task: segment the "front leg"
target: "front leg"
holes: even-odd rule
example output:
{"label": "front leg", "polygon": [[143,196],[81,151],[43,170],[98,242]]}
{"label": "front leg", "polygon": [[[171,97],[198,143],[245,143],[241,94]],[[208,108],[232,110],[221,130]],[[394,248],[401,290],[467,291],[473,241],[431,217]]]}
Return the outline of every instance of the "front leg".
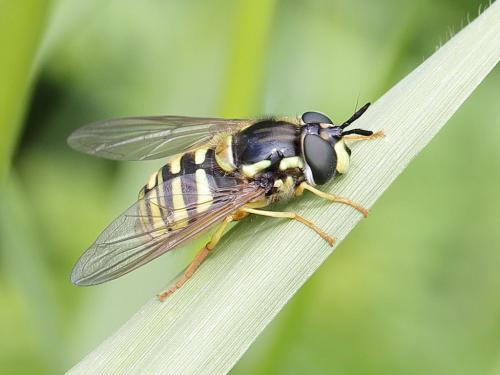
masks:
{"label": "front leg", "polygon": [[349,205],[357,210],[365,216],[363,217],[367,217],[369,213],[368,209],[365,208],[349,199],[331,194],[323,192],[306,183],[307,182],[303,182],[295,189],[295,196],[299,196],[303,194],[304,190],[308,190],[318,196],[322,198],[326,199],[330,201]]}
{"label": "front leg", "polygon": [[[371,140],[386,136],[382,130],[380,130],[368,135],[346,135],[342,137],[343,140],[350,141]],[[362,129],[355,129],[348,131],[348,133],[354,133],[357,131]]]}

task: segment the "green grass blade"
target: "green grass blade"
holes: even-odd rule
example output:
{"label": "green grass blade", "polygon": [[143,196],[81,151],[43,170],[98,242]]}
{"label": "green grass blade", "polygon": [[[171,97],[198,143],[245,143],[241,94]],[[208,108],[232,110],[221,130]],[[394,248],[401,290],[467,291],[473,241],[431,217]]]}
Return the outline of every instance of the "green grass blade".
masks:
{"label": "green grass blade", "polygon": [[15,173],[11,173],[9,180],[5,185],[3,192],[5,200],[0,208],[0,259],[2,267],[2,276],[22,292],[26,299],[25,303],[30,305],[26,312],[29,324],[31,324],[35,342],[41,352],[40,356],[47,369],[56,373],[62,371],[64,358],[58,347],[64,338],[60,326],[54,323],[60,321],[61,315],[54,286],[51,282],[50,267],[42,256],[40,235],[37,230],[29,200],[26,199],[26,192]]}
{"label": "green grass blade", "polygon": [[242,0],[235,21],[235,30],[232,40],[232,50],[231,57],[228,62],[227,73],[228,80],[226,83],[221,105],[221,113],[227,117],[244,117],[254,115],[258,110],[262,100],[259,94],[262,90],[263,77],[265,70],[264,64],[274,12],[276,5],[276,0]]}
{"label": "green grass blade", "polygon": [[24,113],[32,78],[34,61],[48,14],[49,1],[5,0],[0,3],[0,44],[2,51],[0,58],[0,135],[0,183],[5,179]]}
{"label": "green grass blade", "polygon": [[[193,373],[216,374],[228,372],[249,346],[295,293],[332,252],[316,235],[293,222],[253,219],[239,225],[222,240],[217,250],[188,284],[164,303],[160,303],[154,298],[116,332],[73,368],[69,373],[159,373],[186,374]],[[497,1],[487,10],[375,103],[356,125],[363,128],[382,129],[388,134],[385,139],[357,145],[354,149],[352,169],[346,177],[328,186],[328,190],[354,199],[370,207],[409,163],[428,143],[498,62],[500,53],[500,5]],[[300,211],[306,217],[314,219],[318,225],[338,238],[337,245],[360,220],[359,214],[348,207],[332,205],[310,198],[305,198],[300,205]],[[299,209],[299,203],[291,203],[287,209]]]}

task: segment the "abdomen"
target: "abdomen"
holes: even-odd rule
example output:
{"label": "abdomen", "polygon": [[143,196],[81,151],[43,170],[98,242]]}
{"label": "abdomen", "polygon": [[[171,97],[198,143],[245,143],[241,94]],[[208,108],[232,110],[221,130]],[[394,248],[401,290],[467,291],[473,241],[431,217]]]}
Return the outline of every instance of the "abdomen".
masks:
{"label": "abdomen", "polygon": [[[192,221],[194,217],[206,211],[211,207],[214,200],[214,193],[224,187],[230,188],[236,184],[236,180],[224,178],[224,172],[216,163],[214,149],[203,148],[192,152],[183,154],[171,160],[157,172],[150,177],[148,182],[139,193],[140,206],[139,211],[142,218],[142,223],[148,230],[162,228],[166,230],[178,229],[186,226]],[[143,199],[146,195],[148,199]]]}

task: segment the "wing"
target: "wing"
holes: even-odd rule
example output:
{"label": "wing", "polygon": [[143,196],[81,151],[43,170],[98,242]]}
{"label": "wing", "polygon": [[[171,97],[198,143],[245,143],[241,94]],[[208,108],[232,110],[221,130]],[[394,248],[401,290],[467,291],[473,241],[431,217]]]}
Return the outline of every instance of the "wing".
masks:
{"label": "wing", "polygon": [[209,142],[218,134],[225,132],[233,133],[251,124],[252,120],[209,118],[203,118],[176,116],[159,116],[155,117],[135,117],[115,119],[89,124],[73,132],[68,139],[68,143],[72,148],[85,153],[115,160],[146,160],[162,158],[182,152]]}
{"label": "wing", "polygon": [[[217,223],[246,203],[263,197],[267,189],[255,182],[248,183],[234,177],[225,176],[222,188],[212,183],[207,184],[201,195],[188,188],[181,194],[174,194],[163,186],[159,186],[149,191],[104,230],[94,243],[79,259],[73,269],[71,277],[72,282],[77,285],[92,285],[102,283],[119,277],[152,260]],[[171,208],[165,202],[177,202],[181,197],[192,202],[177,210]],[[193,185],[197,182],[192,175],[186,175],[186,181],[193,180]],[[196,195],[196,199],[188,199],[189,190]],[[200,205],[200,199],[205,202]],[[199,182],[196,187],[200,189]]]}

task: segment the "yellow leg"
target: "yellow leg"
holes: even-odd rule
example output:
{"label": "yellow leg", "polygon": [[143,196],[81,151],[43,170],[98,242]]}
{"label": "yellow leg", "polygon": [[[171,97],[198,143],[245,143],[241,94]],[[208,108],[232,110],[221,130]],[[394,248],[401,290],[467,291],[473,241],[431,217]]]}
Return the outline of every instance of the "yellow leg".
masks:
{"label": "yellow leg", "polygon": [[343,140],[350,141],[369,140],[371,140],[379,138],[385,136],[384,132],[382,131],[378,131],[369,136],[357,135],[347,135],[342,138]]}
{"label": "yellow leg", "polygon": [[296,188],[295,194],[298,196],[302,195],[304,190],[308,190],[316,195],[320,197],[331,201],[349,205],[354,208],[360,212],[366,217],[368,216],[369,212],[367,209],[349,199],[334,195],[323,192],[304,182]]}
{"label": "yellow leg", "polygon": [[239,210],[246,213],[259,215],[277,218],[286,218],[296,220],[302,223],[313,230],[318,234],[326,241],[331,247],[335,241],[334,239],[319,228],[313,223],[307,220],[296,213],[292,212],[286,212],[266,211],[247,207],[243,207]]}
{"label": "yellow leg", "polygon": [[169,296],[184,285],[199,267],[201,264],[214,248],[221,238],[225,229],[229,223],[235,219],[232,215],[227,217],[226,217],[217,230],[212,236],[211,239],[196,255],[181,277],[171,286],[167,289],[162,292],[158,295],[160,301],[164,302],[163,301]]}

